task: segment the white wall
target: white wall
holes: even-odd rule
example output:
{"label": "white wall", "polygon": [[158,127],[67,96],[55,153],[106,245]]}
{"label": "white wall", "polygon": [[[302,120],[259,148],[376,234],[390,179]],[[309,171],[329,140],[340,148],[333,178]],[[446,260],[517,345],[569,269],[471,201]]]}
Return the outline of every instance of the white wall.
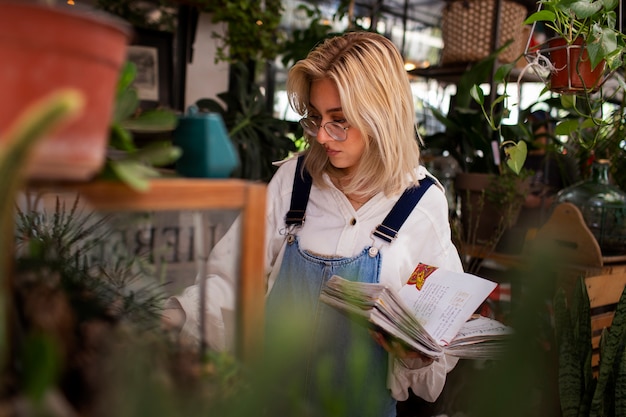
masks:
{"label": "white wall", "polygon": [[185,108],[187,108],[201,98],[215,98],[217,94],[226,91],[228,87],[228,64],[223,62],[215,63],[215,58],[217,46],[216,40],[212,38],[212,32],[216,31],[216,27],[211,21],[211,16],[205,13],[201,13],[199,18],[195,42],[193,46],[193,62],[187,65],[185,100]]}

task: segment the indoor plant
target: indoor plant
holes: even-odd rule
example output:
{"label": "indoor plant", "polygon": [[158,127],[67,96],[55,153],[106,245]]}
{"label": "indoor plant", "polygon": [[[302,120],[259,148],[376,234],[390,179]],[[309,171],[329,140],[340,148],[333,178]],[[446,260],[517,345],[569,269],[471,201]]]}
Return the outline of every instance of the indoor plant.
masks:
{"label": "indoor plant", "polygon": [[[480,246],[480,253],[475,253],[477,259],[488,255],[495,247],[505,230],[515,223],[527,191],[523,185],[526,172],[521,169],[525,156],[525,143],[523,138],[531,138],[532,134],[523,123],[508,125],[501,122],[507,114],[506,95],[497,96],[487,105],[478,85],[488,80],[499,52],[497,51],[474,65],[462,75],[457,85],[457,91],[451,100],[451,108],[447,114],[432,108],[433,115],[446,127],[444,131],[424,138],[426,147],[436,152],[449,152],[458,162],[461,170],[456,177],[454,190],[461,202],[460,219],[454,230],[462,253],[472,252]],[[470,272],[475,272],[480,263],[466,266]],[[497,74],[506,74],[511,64],[499,70]],[[502,80],[499,75],[494,80],[495,85]]]}
{"label": "indoor plant", "polygon": [[[274,117],[272,112],[266,108],[262,91],[257,84],[249,85],[249,91],[243,82],[237,82],[235,91],[221,93],[217,96],[223,103],[214,99],[201,99],[196,103],[200,111],[213,112],[221,115],[231,138],[235,145],[239,154],[240,166],[233,174],[234,177],[256,180],[269,181],[276,168],[272,163],[283,159],[296,149],[295,143],[288,135],[291,123]],[[243,63],[238,63],[236,73],[244,79],[248,78],[247,69]]]}
{"label": "indoor plant", "polygon": [[176,161],[181,155],[181,149],[173,145],[171,138],[159,140],[152,140],[146,145],[139,147],[136,142],[134,133],[157,135],[170,134],[177,127],[178,119],[176,113],[169,109],[161,108],[141,110],[137,90],[132,86],[137,70],[134,63],[127,61],[120,72],[113,112],[111,118],[106,162],[98,177],[105,179],[117,179],[138,191],[145,191],[149,186],[149,179],[161,176],[161,172],[156,168],[169,165]]}
{"label": "indoor plant", "polygon": [[[597,90],[604,81],[608,72],[613,71],[623,65],[623,50],[626,38],[621,31],[621,16],[616,13],[620,0],[597,0],[593,1],[571,0],[540,0],[538,10],[528,17],[524,23],[534,25],[538,22],[543,22],[548,29],[553,32],[554,37],[528,51],[531,64],[549,62],[545,54],[549,52],[550,58],[561,57],[565,59],[565,63],[554,63],[547,65],[550,75],[550,89],[559,92],[587,92]],[[582,77],[584,71],[591,71],[597,78],[586,79]],[[575,67],[566,73],[567,67]]]}
{"label": "indoor plant", "polygon": [[[560,118],[555,128],[555,135],[568,138],[566,146],[579,157],[582,178],[586,176],[590,168],[590,162],[597,150],[602,153],[601,157],[608,157],[607,152],[619,160],[620,154],[618,140],[608,140],[621,134],[621,122],[623,115],[624,84],[623,80],[624,52],[626,38],[622,31],[620,0],[593,1],[541,0],[537,11],[528,17],[526,23],[545,25],[553,37],[527,51],[528,68],[539,68],[539,73],[548,71],[550,76],[545,80],[546,88],[556,93],[558,100],[551,107],[558,110]],[[551,64],[548,60],[556,55],[568,55],[569,62]],[[597,78],[585,79],[586,71],[593,71]],[[557,38],[563,46],[550,46]],[[610,103],[614,103],[614,109],[609,110]],[[611,82],[605,83],[610,76]]]}
{"label": "indoor plant", "polygon": [[[589,96],[585,97],[577,97],[578,106],[584,103],[584,107],[592,113],[582,116],[580,110],[570,105],[566,107],[557,107],[562,117],[555,129],[555,133],[567,137],[567,150],[577,165],[579,180],[560,191],[555,197],[555,203],[568,202],[573,203],[579,210],[587,226],[597,240],[603,256],[621,255],[625,252],[624,217],[626,203],[624,197],[624,164],[626,160],[623,144],[623,131],[624,109],[623,104],[618,105],[604,102],[602,97]],[[568,100],[559,100],[559,105]]]}
{"label": "indoor plant", "polygon": [[[200,11],[211,14],[213,23],[223,23],[227,25],[225,33],[213,32],[212,37],[218,41],[216,60],[231,62],[246,62],[260,60],[272,60],[281,52],[283,33],[280,26],[283,10],[282,0],[270,0],[262,2],[247,2],[228,0],[184,0],[190,4],[196,6]],[[180,2],[184,1],[174,0]]]}
{"label": "indoor plant", "polygon": [[[494,94],[490,100],[486,100],[480,85],[491,78],[493,85],[506,84],[508,76],[514,64],[500,65],[492,77],[492,72],[499,54],[508,44],[504,46],[487,57],[471,66],[458,80],[456,92],[451,98],[450,110],[445,114],[435,107],[429,107],[435,118],[442,123],[446,130],[423,138],[428,148],[440,151],[448,151],[458,162],[463,172],[471,172],[493,174],[503,174],[509,172],[500,162],[506,160],[506,165],[514,174],[519,174],[525,157],[523,139],[532,139],[532,133],[523,123],[511,124],[502,123],[511,110],[507,107],[508,94]],[[530,110],[521,110],[522,113]]]}
{"label": "indoor plant", "polygon": [[10,296],[12,283],[10,279],[12,267],[11,255],[13,246],[14,202],[20,190],[27,177],[25,170],[28,159],[31,155],[33,149],[50,131],[77,116],[84,106],[84,98],[81,93],[75,90],[56,91],[28,106],[0,137],[0,187],[4,200],[0,207],[0,265],[0,276],[2,280],[0,294],[0,365],[4,370],[8,364],[8,355],[11,349],[9,342],[9,319],[13,301]]}
{"label": "indoor plant", "polygon": [[594,376],[591,363],[592,348],[591,315],[590,303],[584,278],[580,277],[569,300],[564,289],[558,289],[554,299],[554,313],[556,340],[558,351],[559,373],[559,394],[562,413],[563,417],[585,416],[603,417],[623,415],[626,405],[626,390],[624,384],[626,370],[623,365],[626,357],[626,291],[623,291],[616,307],[616,311],[609,329],[602,333],[600,344],[600,360],[598,374]]}

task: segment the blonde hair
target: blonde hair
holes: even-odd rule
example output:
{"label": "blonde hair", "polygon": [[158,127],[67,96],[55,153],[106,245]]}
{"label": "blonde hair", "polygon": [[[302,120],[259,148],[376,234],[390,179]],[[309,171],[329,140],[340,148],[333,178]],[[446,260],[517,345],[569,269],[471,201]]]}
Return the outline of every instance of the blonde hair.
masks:
{"label": "blonde hair", "polygon": [[[325,79],[333,80],[337,86],[344,115],[349,125],[362,132],[365,142],[365,150],[349,185],[344,191],[372,194],[382,191],[387,195],[397,194],[410,185],[416,183],[415,170],[420,160],[419,137],[417,133],[413,97],[401,55],[393,43],[382,35],[370,32],[350,32],[327,40],[310,52],[306,59],[298,61],[289,71],[287,83],[288,98],[293,109],[302,116],[307,116],[309,109],[311,83],[316,80]],[[336,170],[330,163],[323,147],[313,138],[307,137],[310,146],[306,153],[305,164],[313,179],[319,186],[323,186],[322,176],[325,171],[332,175]]]}

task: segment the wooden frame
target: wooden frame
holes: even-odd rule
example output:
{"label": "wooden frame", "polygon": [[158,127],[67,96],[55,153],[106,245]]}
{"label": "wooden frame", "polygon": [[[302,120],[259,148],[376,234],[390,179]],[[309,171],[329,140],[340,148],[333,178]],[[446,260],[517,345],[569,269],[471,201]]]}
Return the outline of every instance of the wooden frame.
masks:
{"label": "wooden frame", "polygon": [[265,291],[264,263],[265,209],[265,184],[234,179],[215,180],[176,178],[151,180],[149,192],[136,192],[120,182],[106,181],[97,181],[89,183],[31,185],[40,191],[61,192],[69,191],[76,192],[89,203],[94,210],[109,211],[157,211],[213,209],[236,209],[241,210],[242,221],[240,283],[237,293],[237,301],[235,343],[235,354],[244,361],[250,361],[256,358],[261,351],[264,329]]}
{"label": "wooden frame", "polygon": [[137,74],[134,85],[137,89],[141,103],[141,107],[145,109],[159,107],[173,108],[173,87],[172,83],[173,77],[173,33],[139,28],[134,28],[134,37],[128,48],[128,59],[137,65]]}

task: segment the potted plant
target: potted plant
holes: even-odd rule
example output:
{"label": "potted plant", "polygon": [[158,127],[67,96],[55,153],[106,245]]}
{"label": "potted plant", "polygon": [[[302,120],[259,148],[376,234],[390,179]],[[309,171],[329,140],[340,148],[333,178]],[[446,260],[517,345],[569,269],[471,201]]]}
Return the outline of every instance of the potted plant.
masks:
{"label": "potted plant", "polygon": [[549,89],[556,92],[580,94],[595,91],[602,85],[608,73],[622,66],[625,37],[621,30],[621,16],[617,15],[616,10],[621,1],[617,0],[576,1],[571,0],[540,0],[538,11],[532,14],[524,22],[535,26],[537,22],[543,22],[548,29],[552,31],[554,36],[545,43],[532,48],[528,53],[529,62],[533,65],[544,63],[550,73]]}
{"label": "potted plant", "polygon": [[48,96],[30,104],[22,113],[0,136],[0,188],[5,201],[0,205],[0,271],[2,290],[0,294],[0,365],[4,370],[8,364],[8,356],[11,350],[9,342],[9,315],[10,307],[13,301],[10,296],[12,283],[9,279],[12,268],[11,256],[13,245],[13,238],[14,202],[21,188],[27,177],[26,169],[27,161],[31,156],[33,148],[52,130],[61,126],[79,114],[84,105],[84,97],[77,90],[63,90],[54,92]]}
{"label": "potted plant", "polygon": [[28,104],[42,96],[59,88],[75,87],[84,93],[87,102],[82,115],[61,130],[50,132],[48,137],[37,145],[28,168],[30,177],[38,179],[84,180],[91,179],[104,165],[110,122],[119,72],[126,58],[126,48],[131,36],[130,26],[125,22],[106,13],[82,6],[72,7],[52,1],[47,2],[0,0],[0,60],[3,64],[0,69],[0,88],[3,92],[3,99],[0,104],[0,131],[4,130]]}
{"label": "potted plant", "polygon": [[178,115],[170,109],[164,108],[141,110],[137,90],[132,86],[137,70],[135,64],[127,60],[120,73],[116,93],[113,113],[111,117],[106,161],[102,169],[98,174],[98,178],[119,180],[137,191],[146,191],[149,186],[149,179],[161,176],[161,171],[157,168],[170,165],[181,156],[181,149],[173,144],[171,139],[151,140],[148,144],[139,147],[135,140],[135,134],[150,135],[154,136],[158,139],[162,136],[169,134],[178,126]]}

